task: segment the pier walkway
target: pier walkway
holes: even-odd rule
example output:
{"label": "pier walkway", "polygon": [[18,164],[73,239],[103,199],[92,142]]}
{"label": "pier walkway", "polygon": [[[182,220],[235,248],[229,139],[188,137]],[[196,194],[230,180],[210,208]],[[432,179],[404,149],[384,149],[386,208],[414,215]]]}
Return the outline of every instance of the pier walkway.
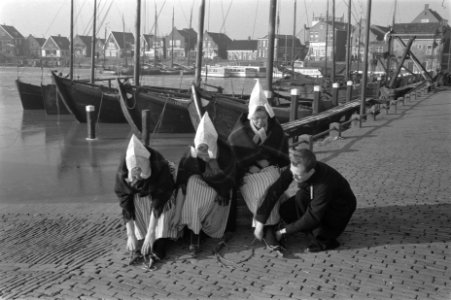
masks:
{"label": "pier walkway", "polygon": [[358,198],[358,207],[347,229],[339,240],[342,246],[336,250],[319,253],[304,253],[308,240],[301,234],[289,237],[286,244],[288,249],[286,257],[281,257],[265,249],[263,244],[253,241],[252,229],[241,222],[236,234],[222,250],[222,265],[212,253],[217,241],[205,240],[199,259],[191,260],[187,253],[187,243],[182,241],[173,245],[166,260],[153,271],[127,265],[128,255],[125,249],[126,236],[117,202],[98,204],[40,204],[0,204],[0,299],[286,299],[451,299],[451,89],[443,89],[398,105],[396,113],[382,111],[375,121],[370,120],[343,133],[343,139],[318,141],[313,147],[319,158],[337,169],[349,180]]}

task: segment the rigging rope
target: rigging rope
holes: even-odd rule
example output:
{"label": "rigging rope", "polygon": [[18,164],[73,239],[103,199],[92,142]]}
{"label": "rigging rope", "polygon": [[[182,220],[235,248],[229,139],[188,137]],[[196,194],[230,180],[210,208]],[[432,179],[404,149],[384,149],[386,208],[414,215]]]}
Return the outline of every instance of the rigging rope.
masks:
{"label": "rigging rope", "polygon": [[257,0],[257,5],[255,13],[253,28],[252,33],[252,39],[254,38],[255,32],[256,22],[258,14],[259,2],[259,0]]}
{"label": "rigging rope", "polygon": [[154,135],[159,129],[161,126],[164,115],[168,101],[168,99],[167,97],[161,113],[155,126],[151,136],[151,140]]}

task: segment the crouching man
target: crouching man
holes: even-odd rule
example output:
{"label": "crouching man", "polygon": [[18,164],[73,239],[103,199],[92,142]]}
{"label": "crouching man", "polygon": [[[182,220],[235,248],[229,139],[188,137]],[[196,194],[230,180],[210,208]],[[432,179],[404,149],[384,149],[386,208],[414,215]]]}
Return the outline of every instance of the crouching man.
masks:
{"label": "crouching man", "polygon": [[290,168],[281,173],[280,177],[268,190],[267,196],[258,209],[256,216],[257,224],[254,233],[257,239],[261,239],[263,235],[263,226],[280,197],[290,185],[293,180],[297,183],[297,194],[280,204],[279,213],[286,226],[276,232],[276,238],[280,240],[284,234],[290,234],[301,231],[310,237],[311,242],[307,250],[309,252],[316,252],[334,249],[340,245],[337,238],[345,229],[356,208],[356,198],[347,180],[336,170],[324,163],[317,161],[314,153],[307,149],[293,148],[289,152],[291,164]]}

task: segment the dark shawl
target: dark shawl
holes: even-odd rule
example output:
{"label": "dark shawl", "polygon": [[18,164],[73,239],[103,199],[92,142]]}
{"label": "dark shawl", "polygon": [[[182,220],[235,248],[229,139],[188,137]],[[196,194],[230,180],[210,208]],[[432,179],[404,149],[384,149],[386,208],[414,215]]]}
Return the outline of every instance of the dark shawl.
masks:
{"label": "dark shawl", "polygon": [[[297,205],[302,205],[299,203],[305,203],[306,209],[305,213],[296,221],[286,226],[286,232],[291,233],[299,231],[304,232],[309,232],[321,226],[326,228],[331,232],[339,233],[343,231],[351,216],[356,208],[356,198],[347,180],[337,171],[333,168],[322,162],[317,162],[315,169],[315,173],[305,182],[299,184],[299,189],[296,195],[296,201]],[[279,198],[288,187],[293,179],[291,169],[286,169],[275,183],[269,188],[265,199],[257,210],[256,219],[260,222],[265,223]],[[313,199],[311,199],[310,188],[312,187],[313,191]]]}
{"label": "dark shawl", "polygon": [[238,166],[239,178],[242,178],[249,168],[253,165],[259,166],[255,163],[260,160],[265,159],[269,161],[270,165],[275,165],[281,167],[287,166],[289,163],[288,148],[288,139],[283,130],[280,124],[276,118],[269,118],[268,121],[267,138],[263,144],[258,145],[252,140],[255,134],[251,127],[250,122],[247,118],[247,114],[243,114],[236,123],[228,139],[229,142],[236,157]]}
{"label": "dark shawl", "polygon": [[218,138],[218,146],[217,161],[221,172],[213,176],[206,176],[203,174],[207,165],[201,158],[193,158],[190,154],[190,150],[181,158],[178,169],[177,176],[177,186],[182,187],[184,194],[186,194],[186,186],[188,181],[191,176],[196,174],[202,176],[203,180],[210,186],[215,189],[216,192],[223,197],[229,198],[230,194],[230,190],[234,187],[235,183],[236,161],[231,149],[225,142]]}
{"label": "dark shawl", "polygon": [[151,204],[157,218],[160,216],[166,203],[170,198],[175,188],[175,183],[166,159],[158,152],[150,148],[146,147],[151,154],[150,159],[151,176],[147,179],[142,180],[137,186],[136,188],[131,187],[125,180],[128,175],[128,171],[125,160],[125,154],[122,159],[116,176],[115,192],[119,199],[120,205],[122,208],[122,214],[125,221],[135,220],[134,195],[138,194],[142,197],[150,195],[152,199],[152,204]]}

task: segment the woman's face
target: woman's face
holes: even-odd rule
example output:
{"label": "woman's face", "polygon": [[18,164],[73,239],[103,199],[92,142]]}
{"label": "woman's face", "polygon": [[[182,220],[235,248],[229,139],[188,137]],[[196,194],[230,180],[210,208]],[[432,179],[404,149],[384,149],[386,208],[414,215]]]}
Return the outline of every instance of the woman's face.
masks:
{"label": "woman's face", "polygon": [[251,120],[256,128],[259,129],[264,128],[266,129],[267,128],[268,120],[268,116],[265,109],[264,108],[261,108],[257,109],[253,116],[252,115]]}
{"label": "woman's face", "polygon": [[210,159],[208,152],[208,145],[206,144],[199,144],[197,147],[197,156],[201,159],[206,162],[208,162]]}
{"label": "woman's face", "polygon": [[132,168],[130,172],[131,172],[132,182],[135,183],[143,178],[141,177],[142,169],[139,167],[135,167],[133,168]]}

